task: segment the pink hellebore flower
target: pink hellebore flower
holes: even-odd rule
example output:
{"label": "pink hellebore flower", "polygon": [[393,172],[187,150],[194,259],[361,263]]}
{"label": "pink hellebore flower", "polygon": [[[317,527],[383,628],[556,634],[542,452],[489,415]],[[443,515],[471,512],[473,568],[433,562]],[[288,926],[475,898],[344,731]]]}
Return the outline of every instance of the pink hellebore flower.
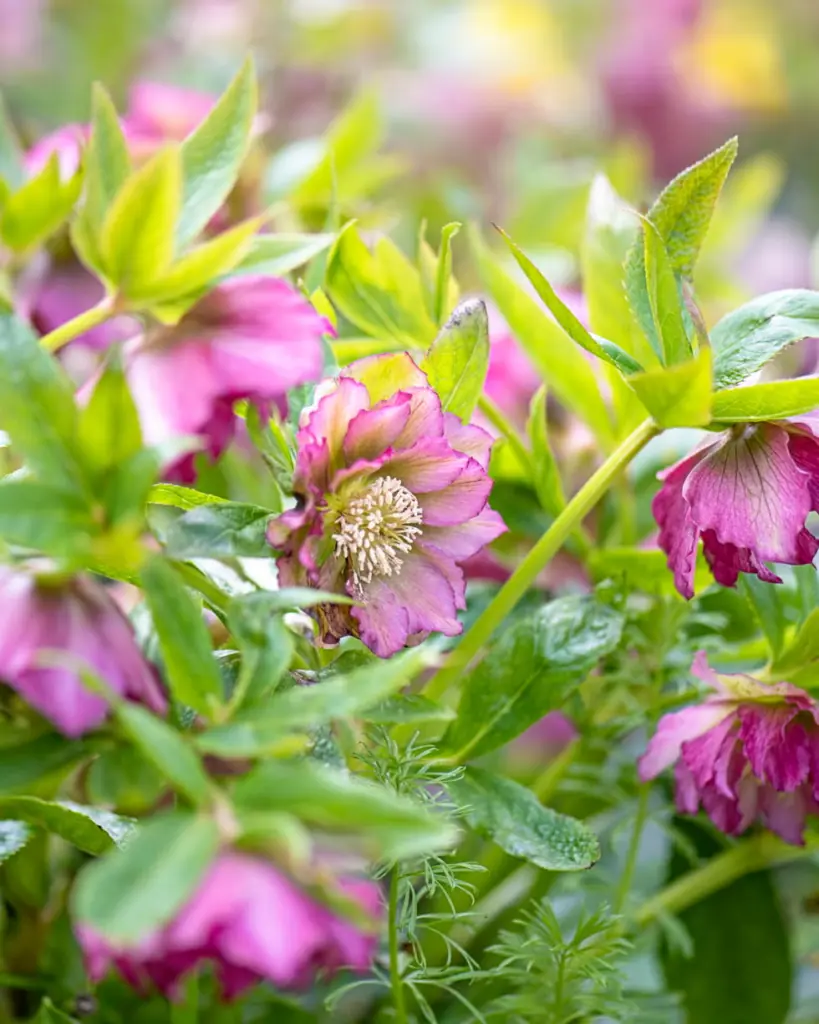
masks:
{"label": "pink hellebore flower", "polygon": [[57,155],[61,181],[68,181],[80,168],[83,148],[87,142],[90,134],[90,127],[84,124],[69,123],[53,131],[36,142],[25,154],[24,163],[25,170],[29,177],[34,177],[42,171],[53,154]]}
{"label": "pink hellebore flower", "polygon": [[[76,929],[91,980],[99,981],[113,965],[133,988],[144,992],[151,984],[172,1000],[181,998],[181,978],[204,960],[212,960],[224,998],[231,999],[265,978],[279,988],[306,988],[318,970],[335,971],[346,967],[362,973],[368,971],[379,940],[374,932],[364,931],[308,896],[271,864],[254,856],[230,852],[218,856],[193,895],[171,922],[131,946],[117,947],[82,923]],[[380,891],[375,883],[359,879],[342,879],[339,884],[343,894],[357,903],[373,919],[380,917]]]}
{"label": "pink hellebore flower", "polygon": [[744,674],[718,675],[708,664],[704,652],[697,652],[692,668],[693,673],[716,691],[703,702],[664,716],[639,763],[640,778],[646,782],[676,761],[676,800],[679,811],[694,815],[701,804],[716,826],[728,834],[739,835],[757,818],[789,843],[801,845],[806,814],[819,812],[819,705],[804,691],[784,681],[770,686]]}
{"label": "pink hellebore flower", "polygon": [[[158,714],[165,715],[167,704],[155,671],[140,653],[129,622],[103,587],[82,576],[66,581],[0,565],[0,603],[4,611],[0,621],[0,679],[68,736],[76,737],[101,725],[109,710],[105,700],[89,691],[79,675],[78,667],[86,666],[122,697],[145,704]],[[43,653],[66,656],[66,664],[44,664]]]}
{"label": "pink hellebore flower", "polygon": [[819,423],[807,415],[791,421],[778,421],[737,426],[659,474],[664,484],[653,501],[653,514],[660,528],[658,544],[667,555],[677,588],[686,599],[692,597],[698,537],[702,539],[705,556],[718,583],[733,587],[740,572],[753,573],[766,582],[782,582],[764,563],[768,561],[794,565],[810,564],[819,549],[819,542],[804,526],[808,513],[819,508]]}
{"label": "pink hellebore flower", "polygon": [[[263,404],[283,400],[288,389],[320,377],[323,362],[321,336],[333,329],[287,281],[263,276],[244,276],[227,281],[210,292],[172,328],[163,328],[126,344],[125,371],[138,411],[146,444],[158,445],[186,435],[200,435],[213,459],[223,451],[233,435],[235,422],[232,404],[241,398]],[[191,453],[169,467],[168,478],[189,483],[196,477]]]}
{"label": "pink hellebore flower", "polygon": [[128,112],[125,121],[125,129],[128,135],[142,141],[152,140],[155,146],[164,141],[181,141],[208,116],[217,99],[213,95],[188,88],[163,83],[141,80],[130,87]]}
{"label": "pink hellebore flower", "polygon": [[437,631],[454,636],[462,631],[456,613],[464,607],[465,582],[459,564],[506,530],[501,517],[486,505],[492,483],[486,472],[492,440],[482,429],[463,424],[454,414],[442,412],[440,400],[410,356],[403,354],[367,358],[352,364],[305,418],[298,434],[294,490],[300,504],[272,522],[267,533],[271,544],[282,552],[278,562],[281,585],[302,584],[349,595],[359,603],[351,607],[330,604],[317,610],[323,641],[334,642],[344,635],[356,635],[382,658]]}

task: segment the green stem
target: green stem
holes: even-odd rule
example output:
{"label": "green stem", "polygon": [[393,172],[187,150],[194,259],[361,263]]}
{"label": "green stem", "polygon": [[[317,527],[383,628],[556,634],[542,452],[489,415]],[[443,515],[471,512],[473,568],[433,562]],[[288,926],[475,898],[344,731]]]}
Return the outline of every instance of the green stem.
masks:
{"label": "green stem", "polygon": [[461,640],[443,667],[427,684],[426,695],[432,699],[440,698],[480,650],[503,620],[518,603],[543,569],[610,486],[612,482],[642,448],[659,431],[653,421],[647,420],[626,438],[571,499],[557,518],[530,551]]}
{"label": "green stem", "polygon": [[174,561],[174,567],[187,585],[201,594],[214,610],[225,614],[230,599],[227,595],[196,567],[186,562]]}
{"label": "green stem", "polygon": [[676,914],[697,903],[747,874],[773,866],[784,864],[817,853],[817,841],[808,841],[805,846],[791,846],[771,833],[764,832],[737,844],[714,857],[701,867],[682,876],[642,904],[634,914],[632,920],[637,926],[644,926],[659,917],[668,914]]}
{"label": "green stem", "polygon": [[640,785],[636,814],[622,874],[617,889],[614,901],[614,911],[618,914],[622,913],[630,892],[638,857],[643,830],[647,819],[649,799],[651,788],[649,783]]}
{"label": "green stem", "polygon": [[48,352],[55,352],[80,335],[103,323],[118,313],[115,296],[106,295],[100,302],[86,311],[67,321],[40,339],[40,343]]}
{"label": "green stem", "polygon": [[531,453],[524,444],[519,434],[500,408],[486,395],[482,395],[478,401],[478,407],[485,417],[509,444],[524,471],[530,476],[533,470],[533,461]]}
{"label": "green stem", "polygon": [[400,876],[400,868],[398,864],[393,869],[390,882],[388,916],[390,978],[395,1010],[395,1019],[398,1024],[408,1024],[404,989],[399,960],[398,909],[398,904]]}

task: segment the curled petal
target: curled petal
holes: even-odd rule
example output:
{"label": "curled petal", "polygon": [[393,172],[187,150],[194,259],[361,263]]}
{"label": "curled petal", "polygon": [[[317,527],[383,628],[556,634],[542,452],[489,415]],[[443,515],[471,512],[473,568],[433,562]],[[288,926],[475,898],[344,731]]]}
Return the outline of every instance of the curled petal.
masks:
{"label": "curled petal", "polygon": [[679,758],[683,744],[710,731],[722,721],[730,722],[734,710],[732,706],[714,702],[691,706],[668,714],[661,718],[656,731],[649,743],[646,752],[639,761],[639,774],[642,781],[646,781],[655,777]]}

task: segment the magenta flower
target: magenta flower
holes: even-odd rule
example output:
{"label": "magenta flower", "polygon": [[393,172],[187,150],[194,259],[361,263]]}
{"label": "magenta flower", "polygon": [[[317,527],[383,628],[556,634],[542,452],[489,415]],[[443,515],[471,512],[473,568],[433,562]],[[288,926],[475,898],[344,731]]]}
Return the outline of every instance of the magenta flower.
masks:
{"label": "magenta flower", "polygon": [[[244,399],[263,404],[282,401],[288,389],[319,377],[323,363],[321,335],[333,329],[293,287],[282,280],[257,275],[235,278],[218,286],[198,303],[173,328],[162,328],[126,344],[125,367],[147,445],[158,445],[186,435],[198,435],[212,457],[217,458],[233,436],[235,425],[233,402]],[[191,453],[169,466],[166,475],[181,482],[190,482],[196,477]]]}
{"label": "magenta flower", "polygon": [[679,811],[695,815],[700,805],[721,831],[737,836],[758,818],[787,842],[801,845],[806,814],[819,812],[819,705],[804,691],[784,681],[769,686],[745,674],[719,675],[708,665],[704,652],[697,652],[691,671],[716,691],[703,702],[663,716],[639,764],[640,778],[646,782],[676,761],[676,800]]}
{"label": "magenta flower", "polygon": [[67,181],[79,170],[83,149],[90,135],[90,128],[87,124],[69,123],[59,128],[40,139],[26,152],[24,162],[25,170],[30,177],[34,177],[42,171],[53,154],[57,154],[61,180]]}
{"label": "magenta flower", "polygon": [[781,579],[764,564],[768,561],[793,565],[810,564],[819,549],[819,542],[803,525],[810,510],[819,510],[819,445],[816,420],[803,416],[799,420],[752,424],[731,429],[714,442],[708,443],[659,475],[664,484],[653,500],[653,514],[660,528],[657,544],[666,552],[678,591],[686,598],[692,597],[697,544],[701,536],[705,556],[718,583],[733,587],[740,572],[753,573],[766,582],[781,583]]}
{"label": "magenta flower", "polygon": [[[140,653],[129,622],[103,587],[82,576],[68,580],[41,575],[19,568],[0,566],[0,602],[4,611],[0,621],[0,679],[68,736],[76,737],[101,725],[107,714],[107,701],[87,690],[78,671],[84,665],[121,696],[146,705],[163,716],[168,707],[155,671]],[[66,664],[45,664],[45,654],[66,656]]]}
{"label": "magenta flower", "polygon": [[[246,854],[224,853],[216,860],[193,895],[171,922],[132,946],[116,946],[80,922],[76,929],[91,980],[99,981],[113,965],[133,988],[143,992],[152,985],[172,1000],[181,998],[181,979],[203,960],[212,960],[224,998],[233,999],[254,984],[266,978],[278,988],[302,988],[308,986],[317,971],[333,972],[343,968],[367,972],[379,942],[375,931],[364,931],[308,896],[269,862]],[[376,922],[382,909],[379,889],[375,883],[359,879],[341,879],[338,888]]]}
{"label": "magenta flower", "polygon": [[268,534],[271,544],[281,552],[278,562],[281,585],[300,584],[347,594],[360,603],[354,606],[327,605],[317,611],[323,641],[334,642],[344,635],[356,635],[377,654],[384,657],[437,631],[453,636],[462,631],[456,613],[464,607],[464,577],[458,565],[506,530],[501,517],[486,505],[492,483],[486,472],[492,440],[486,432],[442,411],[440,400],[409,355],[369,357],[351,365],[306,417],[299,432],[294,488],[299,505],[271,522]]}

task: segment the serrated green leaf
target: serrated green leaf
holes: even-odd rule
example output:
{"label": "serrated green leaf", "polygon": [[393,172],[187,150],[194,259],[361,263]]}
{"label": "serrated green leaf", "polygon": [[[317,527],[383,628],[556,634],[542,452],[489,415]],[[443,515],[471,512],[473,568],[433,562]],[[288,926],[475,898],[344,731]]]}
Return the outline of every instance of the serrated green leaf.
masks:
{"label": "serrated green leaf", "polygon": [[571,690],[583,680],[599,659],[616,648],[622,636],[623,615],[589,597],[567,596],[550,602],[533,614],[512,622],[498,637],[483,660],[463,681],[458,717],[444,737],[443,746],[453,761],[461,763],[487,753],[516,737],[550,711],[560,707]]}
{"label": "serrated green leaf", "polygon": [[647,297],[656,334],[660,341],[664,365],[671,366],[691,359],[692,349],[687,334],[684,320],[682,299],[674,272],[662,237],[650,220],[645,220],[643,230],[644,251],[643,255],[646,277]]}
{"label": "serrated green leaf", "polygon": [[210,715],[221,703],[223,696],[222,681],[214,658],[209,634],[203,620],[200,607],[169,563],[163,557],[155,556],[146,562],[141,572],[141,581],[159,639],[168,679],[174,697],[181,703],[191,707],[205,715]]}
{"label": "serrated green leaf", "polygon": [[266,528],[273,514],[270,510],[253,505],[226,501],[215,504],[203,504],[191,509],[178,518],[169,528],[166,537],[166,550],[169,557],[179,560],[208,557],[213,558],[242,557],[270,557],[271,550],[266,538]]}
{"label": "serrated green leaf", "polygon": [[790,289],[770,293],[760,296],[723,317],[710,332],[714,361],[714,386],[719,389],[736,385],[758,370],[790,344],[805,338],[819,336],[819,292],[802,289]]}
{"label": "serrated green leaf", "polygon": [[92,96],[92,115],[90,140],[85,153],[85,173],[84,202],[81,216],[87,223],[87,229],[91,237],[98,237],[103,225],[107,211],[130,174],[131,166],[127,145],[114,104],[104,87],[99,83],[94,84]]}
{"label": "serrated green leaf", "polygon": [[178,216],[181,192],[181,169],[179,149],[172,147],[158,154],[131,175],[120,189],[107,212],[100,237],[100,251],[107,278],[124,295],[138,294],[160,278],[171,263],[174,253],[174,228]]}
{"label": "serrated green leaf", "polygon": [[532,453],[532,474],[535,490],[542,507],[551,515],[555,517],[562,511],[566,503],[559,467],[550,446],[548,436],[547,403],[547,391],[545,385],[540,387],[531,400],[527,427]]}
{"label": "serrated green leaf", "polygon": [[475,767],[468,767],[461,778],[447,784],[447,788],[464,812],[464,817],[471,827],[494,842],[510,855],[525,859],[547,871],[575,871],[587,869],[600,858],[600,845],[594,833],[582,822],[542,806],[531,791],[511,780]]}
{"label": "serrated green leaf", "polygon": [[171,814],[154,819],[142,826],[124,850],[114,852],[87,866],[77,878],[72,901],[75,918],[112,942],[126,946],[132,945],[170,920],[193,893],[219,849],[219,835],[216,823],[209,818],[180,814]]}
{"label": "serrated green leaf", "polygon": [[715,421],[728,423],[741,422],[766,421],[785,418],[819,409],[819,377],[806,376],[790,380],[770,381],[717,391],[713,397],[712,416]]}
{"label": "serrated green leaf", "polygon": [[428,374],[430,384],[440,397],[443,410],[453,413],[466,423],[471,418],[483,389],[489,362],[489,328],[486,306],[482,300],[467,300],[456,309],[433,342],[420,367]]}
{"label": "serrated green leaf", "polygon": [[13,818],[59,836],[85,852],[95,855],[100,855],[126,842],[133,831],[134,822],[99,808],[87,807],[68,801],[50,801],[31,796],[21,796],[0,797],[0,818]]}
{"label": "serrated green leaf", "polygon": [[0,236],[7,247],[19,253],[30,251],[40,245],[66,222],[79,196],[82,183],[82,173],[78,172],[65,182],[61,180],[58,154],[53,153],[41,171],[30,179],[6,199],[0,214]]}
{"label": "serrated green leaf", "polygon": [[712,387],[711,352],[705,347],[696,357],[669,367],[660,367],[630,376],[628,382],[656,423],[664,428],[677,427],[693,427],[707,425],[711,419]]}
{"label": "serrated green leaf", "polygon": [[273,234],[261,234],[254,237],[246,253],[232,272],[232,276],[245,273],[261,273],[273,276],[282,276],[309,262],[329,248],[336,238],[335,234],[327,232],[319,234],[279,233]]}
{"label": "serrated green leaf", "polygon": [[25,847],[33,834],[32,830],[26,822],[15,820],[0,820],[0,866],[6,860],[13,856]]}
{"label": "serrated green leaf", "polygon": [[207,117],[182,144],[182,198],[176,230],[177,243],[180,248],[193,239],[207,224],[233,188],[250,145],[252,128],[258,101],[255,73],[252,62],[248,59]]}

